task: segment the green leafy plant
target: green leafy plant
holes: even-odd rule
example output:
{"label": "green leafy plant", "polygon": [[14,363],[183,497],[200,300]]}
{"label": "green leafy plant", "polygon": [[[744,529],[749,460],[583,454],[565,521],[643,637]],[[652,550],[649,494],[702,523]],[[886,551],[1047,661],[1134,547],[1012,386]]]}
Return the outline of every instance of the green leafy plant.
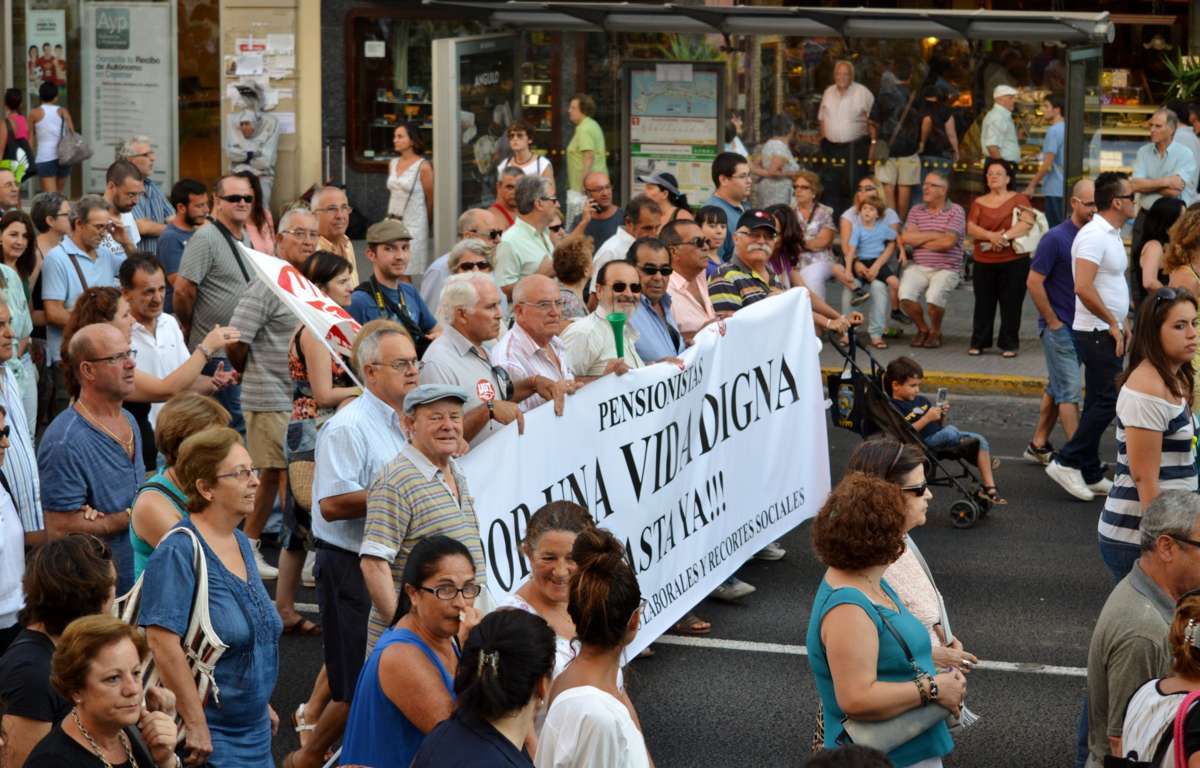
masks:
{"label": "green leafy plant", "polygon": [[669,60],[680,61],[713,61],[722,59],[720,50],[703,36],[695,34],[670,34],[667,41],[660,48],[662,57]]}
{"label": "green leafy plant", "polygon": [[1180,52],[1176,52],[1174,56],[1164,55],[1163,60],[1164,64],[1171,76],[1166,93],[1167,98],[1188,101],[1200,93],[1200,62],[1193,57],[1186,57]]}

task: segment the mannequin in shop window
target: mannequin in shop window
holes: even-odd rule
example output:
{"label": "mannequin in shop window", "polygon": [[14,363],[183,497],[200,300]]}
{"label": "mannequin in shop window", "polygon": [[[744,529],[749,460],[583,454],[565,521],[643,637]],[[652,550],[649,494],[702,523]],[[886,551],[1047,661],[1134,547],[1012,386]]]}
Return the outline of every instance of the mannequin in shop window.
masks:
{"label": "mannequin in shop window", "polygon": [[247,109],[234,116],[229,131],[229,139],[226,149],[230,159],[232,173],[248,171],[257,175],[263,194],[263,206],[269,209],[275,171],[279,129],[277,118],[273,115],[259,112],[253,109]]}

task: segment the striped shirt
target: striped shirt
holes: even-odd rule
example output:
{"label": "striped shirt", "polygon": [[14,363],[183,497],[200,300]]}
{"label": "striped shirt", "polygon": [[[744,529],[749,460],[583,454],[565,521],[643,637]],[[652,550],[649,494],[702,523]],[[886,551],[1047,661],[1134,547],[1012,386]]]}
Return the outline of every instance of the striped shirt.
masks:
{"label": "striped shirt", "polygon": [[715,312],[733,312],[782,291],[783,287],[777,275],[764,266],[770,277],[768,282],[741,261],[738,257],[734,256],[731,261],[720,266],[717,271],[709,280],[708,286],[709,296]]}
{"label": "striped shirt", "polygon": [[923,247],[915,247],[913,251],[914,263],[933,269],[947,269],[956,271],[961,267],[963,259],[963,240],[966,228],[966,218],[963,208],[957,204],[947,201],[939,211],[933,211],[923,204],[917,205],[910,209],[906,221],[905,228],[911,228],[924,232],[956,233],[957,237],[955,244],[947,250],[935,250]]}
{"label": "striped shirt", "polygon": [[1133,427],[1162,433],[1162,445],[1158,479],[1160,490],[1197,490],[1194,438],[1196,432],[1192,414],[1186,402],[1174,403],[1133,390],[1126,386],[1121,389],[1117,402],[1117,461],[1113,483],[1099,520],[1098,530],[1101,537],[1108,540],[1133,544],[1139,544],[1139,528],[1142,515],[1138,491],[1131,475],[1127,451],[1126,428]]}
{"label": "striped shirt", "polygon": [[[144,181],[144,191],[131,211],[132,216],[135,220],[148,220],[164,224],[170,221],[175,215],[174,207],[170,202],[160,186],[147,177]],[[144,251],[152,254],[157,254],[158,237],[142,236],[137,246],[138,250]]]}
{"label": "striped shirt", "polygon": [[[477,583],[486,586],[486,568],[478,523],[466,481],[454,460],[450,460],[450,468],[460,496],[455,496],[440,471],[411,443],[406,443],[399,454],[382,472],[368,491],[366,521],[360,555],[379,558],[390,563],[394,586],[400,591],[407,558],[420,539],[435,535],[444,535],[462,542],[471,553],[477,570]],[[373,607],[370,616],[367,652],[371,651],[379,637],[390,624],[392,617],[381,617]]]}
{"label": "striped shirt", "polygon": [[241,332],[241,341],[249,346],[241,390],[241,403],[245,410],[256,412],[270,412],[291,411],[293,404],[293,387],[289,372],[288,355],[291,339],[300,322],[292,311],[286,307],[265,282],[256,281],[243,292],[229,323]]}
{"label": "striped shirt", "polygon": [[[553,381],[563,380],[570,381],[575,378],[567,359],[567,350],[563,342],[556,336],[552,336],[545,347],[540,347],[518,322],[504,333],[492,349],[490,355],[493,364],[505,368],[514,382],[536,376],[542,376]],[[529,411],[547,401],[535,392],[517,405],[521,411]]]}
{"label": "striped shirt", "polygon": [[10,446],[6,452],[2,470],[11,490],[12,500],[18,511],[24,530],[29,533],[44,530],[43,512],[33,432],[27,424],[20,388],[10,368],[5,367],[0,373],[3,380],[0,395],[8,414],[6,423],[10,430]]}

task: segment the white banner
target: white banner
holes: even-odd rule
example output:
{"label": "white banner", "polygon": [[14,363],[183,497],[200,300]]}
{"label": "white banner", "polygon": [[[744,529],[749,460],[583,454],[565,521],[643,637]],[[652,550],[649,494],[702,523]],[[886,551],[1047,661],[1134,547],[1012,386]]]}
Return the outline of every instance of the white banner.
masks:
{"label": "white banner", "polygon": [[[292,265],[282,259],[239,245],[243,256],[252,267],[257,276],[267,284],[275,295],[330,349],[331,354],[350,356],[353,341],[360,327],[358,322]],[[357,379],[353,371],[349,371],[351,377]]]}
{"label": "white banner", "polygon": [[487,559],[489,589],[497,599],[521,586],[530,570],[518,547],[532,513],[549,501],[570,500],[587,507],[599,523],[624,541],[647,603],[642,629],[629,652],[635,654],[668,629],[759,550],[816,513],[830,489],[823,387],[808,292],[796,289],[744,309],[726,323],[705,328],[684,356],[685,370],[665,363],[601,379],[568,398],[561,419],[548,403],[526,414],[524,436],[512,424],[471,451],[462,461],[478,515]]}

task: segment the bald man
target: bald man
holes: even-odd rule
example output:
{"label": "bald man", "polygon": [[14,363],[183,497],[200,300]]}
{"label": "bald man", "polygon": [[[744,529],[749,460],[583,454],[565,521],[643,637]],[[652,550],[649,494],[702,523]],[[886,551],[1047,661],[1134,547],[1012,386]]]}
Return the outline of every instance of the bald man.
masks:
{"label": "bald man", "polygon": [[605,242],[615,234],[622,224],[621,209],[614,201],[612,184],[608,174],[601,172],[593,172],[586,175],[583,182],[584,192],[588,199],[586,205],[587,216],[581,216],[572,223],[573,234],[582,224],[584,234],[591,237],[597,246]]}
{"label": "bald man", "polygon": [[[477,208],[468,210],[461,214],[457,223],[457,243],[467,239],[477,239],[489,244],[494,249],[507,225],[496,210]],[[420,286],[420,295],[432,313],[436,313],[443,285],[449,274],[449,251],[431,263],[424,273]]]}
{"label": "bald man", "polygon": [[[505,369],[514,381],[535,377],[566,382],[568,394],[575,392],[581,384],[576,381],[566,357],[566,348],[556,334],[565,326],[563,311],[565,305],[556,281],[543,275],[533,274],[518,281],[513,291],[513,307],[515,321],[511,329],[502,335],[491,351],[491,363]],[[526,412],[547,401],[535,391],[518,403],[519,409]]]}

